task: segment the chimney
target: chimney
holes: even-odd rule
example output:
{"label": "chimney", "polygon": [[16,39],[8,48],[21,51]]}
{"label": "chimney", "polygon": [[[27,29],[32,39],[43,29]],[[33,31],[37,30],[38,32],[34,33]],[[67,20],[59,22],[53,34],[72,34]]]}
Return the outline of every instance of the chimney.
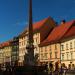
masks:
{"label": "chimney", "polygon": [[63,24],[67,21],[63,20],[62,19],[61,24]]}

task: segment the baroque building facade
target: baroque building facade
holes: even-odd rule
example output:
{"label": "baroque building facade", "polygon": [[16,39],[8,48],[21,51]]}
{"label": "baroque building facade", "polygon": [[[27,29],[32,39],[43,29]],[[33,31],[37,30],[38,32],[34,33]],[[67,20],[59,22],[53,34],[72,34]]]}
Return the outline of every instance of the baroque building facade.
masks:
{"label": "baroque building facade", "polygon": [[5,66],[9,66],[12,65],[13,61],[15,63],[17,60],[18,62],[18,53],[19,49],[18,51],[19,47],[18,42],[19,44],[18,39],[14,39],[13,37],[13,40],[5,41],[7,42],[0,43],[0,64]]}
{"label": "baroque building facade", "polygon": [[40,62],[41,64],[46,63],[50,63],[50,62],[54,64],[55,63],[60,61],[60,44],[58,43],[54,43],[56,44],[43,45],[45,46],[40,47],[40,55],[39,53],[40,57]]}
{"label": "baroque building facade", "polygon": [[61,50],[60,49],[61,53],[61,63],[64,63],[67,67],[71,66],[71,69],[75,64],[75,31],[74,33],[75,27],[75,21],[74,20],[69,22],[68,21],[68,25],[70,25],[70,26],[67,31],[67,32],[61,40],[60,42]]}
{"label": "baroque building facade", "polygon": [[[50,17],[49,17],[45,19],[40,21],[33,24],[33,34],[34,44],[33,42],[34,46],[34,57],[37,53],[38,57],[38,61],[39,59],[39,51],[40,49],[38,45],[41,43],[39,42],[42,42],[48,35],[56,25],[54,20]],[[24,58],[26,51],[27,53],[26,47],[28,43],[27,44],[28,38],[28,28],[26,28],[25,31],[22,32],[19,37],[19,61],[20,65],[23,65],[24,63]]]}
{"label": "baroque building facade", "polygon": [[2,65],[11,65],[11,52],[12,50],[11,41],[7,41],[0,44],[1,48],[0,46],[0,52],[3,54],[0,54],[1,58],[1,61],[0,61]]}
{"label": "baroque building facade", "polygon": [[[35,23],[33,23],[33,35],[34,43],[33,41],[34,49],[34,56],[37,55],[38,55],[38,62],[40,62],[40,64],[44,63],[48,63],[52,62],[55,66],[56,61],[57,62],[61,64],[63,64],[63,63],[68,67],[69,65],[74,66],[75,64],[75,31],[74,33],[75,29],[75,20],[69,21],[67,22],[63,21],[59,24],[61,25],[56,25],[55,21],[50,17],[47,18]],[[13,38],[13,40],[11,41],[4,42],[0,44],[0,64],[5,64],[9,63],[11,66],[11,62],[15,62],[18,61],[19,65],[19,66],[23,66],[25,62],[25,54],[27,53],[27,49],[26,48],[28,44],[28,28],[27,28],[17,37],[19,38]]]}
{"label": "baroque building facade", "polygon": [[[40,62],[59,62],[57,63],[61,64],[65,63],[63,64],[68,65],[72,63],[73,64],[75,64],[74,57],[74,52],[75,54],[74,49],[74,41],[75,31],[74,33],[75,27],[75,21],[70,21],[68,22],[62,21],[61,24],[55,27],[44,41],[40,43],[42,44],[38,45],[40,46]],[[66,48],[67,46],[67,50]]]}
{"label": "baroque building facade", "polygon": [[0,44],[0,64],[3,64],[4,62],[4,54],[2,44]]}
{"label": "baroque building facade", "polygon": [[18,52],[19,54],[19,38],[18,37],[14,37],[12,42],[11,43],[12,48],[11,55],[11,63],[14,67],[14,65],[18,65],[18,61],[19,57]]}

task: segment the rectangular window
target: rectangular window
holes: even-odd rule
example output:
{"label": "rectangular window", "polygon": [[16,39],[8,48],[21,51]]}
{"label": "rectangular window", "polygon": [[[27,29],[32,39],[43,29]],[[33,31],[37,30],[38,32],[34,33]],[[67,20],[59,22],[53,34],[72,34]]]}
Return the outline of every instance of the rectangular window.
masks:
{"label": "rectangular window", "polygon": [[25,39],[24,41],[24,46],[25,44]]}
{"label": "rectangular window", "polygon": [[67,51],[66,56],[67,54],[67,61],[69,58],[69,53]]}
{"label": "rectangular window", "polygon": [[50,54],[50,60],[52,57],[52,51]]}
{"label": "rectangular window", "polygon": [[73,59],[73,52],[71,52],[71,59]]}
{"label": "rectangular window", "polygon": [[41,54],[41,60],[43,60],[43,54]]}
{"label": "rectangular window", "polygon": [[75,47],[75,40],[74,42],[74,49]]}
{"label": "rectangular window", "polygon": [[45,52],[47,52],[47,47],[45,47]]}
{"label": "rectangular window", "polygon": [[55,50],[57,50],[57,45],[55,43]]}
{"label": "rectangular window", "polygon": [[43,52],[43,50],[44,49],[40,48],[40,52]]}
{"label": "rectangular window", "polygon": [[16,45],[13,46],[16,50],[17,46]]}
{"label": "rectangular window", "polygon": [[23,36],[22,39],[23,41]]}
{"label": "rectangular window", "polygon": [[25,46],[27,44],[27,40],[25,40]]}
{"label": "rectangular window", "polygon": [[46,60],[47,58],[47,54],[49,53],[45,53],[44,56]]}
{"label": "rectangular window", "polygon": [[63,52],[64,48],[64,45],[61,45],[61,49]]}
{"label": "rectangular window", "polygon": [[22,40],[22,47],[24,43],[23,42]]}
{"label": "rectangular window", "polygon": [[[35,51],[38,51],[38,48],[36,46]],[[41,52],[43,52],[42,47],[41,50],[40,48]]]}
{"label": "rectangular window", "polygon": [[61,60],[64,60],[64,53],[62,53],[61,56]]}
{"label": "rectangular window", "polygon": [[36,39],[36,44],[37,42],[37,37]]}
{"label": "rectangular window", "polygon": [[72,42],[70,42],[70,49],[72,49]]}
{"label": "rectangular window", "polygon": [[22,42],[20,42],[20,46],[22,46]]}
{"label": "rectangular window", "polygon": [[51,50],[51,44],[50,46],[50,52]]}
{"label": "rectangular window", "polygon": [[66,50],[68,50],[68,44],[66,44]]}
{"label": "rectangular window", "polygon": [[57,52],[55,52],[55,58],[57,58]]}

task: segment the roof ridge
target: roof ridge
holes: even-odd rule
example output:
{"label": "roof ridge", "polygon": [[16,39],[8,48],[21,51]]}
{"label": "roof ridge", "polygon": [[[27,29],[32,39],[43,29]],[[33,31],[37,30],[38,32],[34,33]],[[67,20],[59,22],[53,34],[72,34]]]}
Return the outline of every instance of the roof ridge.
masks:
{"label": "roof ridge", "polygon": [[[42,46],[47,43],[49,42],[49,43],[57,41],[61,39],[66,33],[73,25],[74,22],[75,24],[75,20],[74,20],[67,22],[63,24],[59,24],[61,25],[55,27],[52,31],[47,38],[48,39],[46,39],[42,42],[40,46],[42,45]],[[68,25],[68,26],[67,27],[67,25]]]}
{"label": "roof ridge", "polygon": [[[65,34],[69,33],[68,32],[71,28],[75,22],[75,20],[72,20],[72,24],[64,34],[62,38],[61,39],[63,38]],[[70,20],[70,22],[71,22],[71,21]]]}
{"label": "roof ridge", "polygon": [[[50,16],[48,17],[43,19],[34,23],[33,24],[33,30],[39,29],[44,23],[46,23],[47,20],[52,19],[50,20],[54,21]],[[20,36],[25,33],[28,27],[26,27],[24,31],[19,34],[19,36]]]}
{"label": "roof ridge", "polygon": [[33,22],[33,25],[37,23],[42,21],[47,20],[50,18],[52,19],[50,16],[48,17],[35,22]]}

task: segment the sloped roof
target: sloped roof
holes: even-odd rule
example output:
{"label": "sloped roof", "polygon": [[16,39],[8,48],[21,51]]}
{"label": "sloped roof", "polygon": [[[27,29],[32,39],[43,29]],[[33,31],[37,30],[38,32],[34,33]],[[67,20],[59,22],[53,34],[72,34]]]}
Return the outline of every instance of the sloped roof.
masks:
{"label": "sloped roof", "polygon": [[47,20],[51,20],[54,24],[55,23],[53,19],[51,17],[47,17],[49,18],[46,18],[40,21],[33,24],[33,30],[40,29],[40,27],[42,27]]}
{"label": "sloped roof", "polygon": [[7,41],[5,42],[4,42],[0,44],[0,48],[7,47],[5,46],[10,46],[11,45],[11,41]]}
{"label": "sloped roof", "polygon": [[75,36],[75,26],[72,26],[70,30],[68,31],[67,32],[63,37],[63,39],[68,37]]}
{"label": "sloped roof", "polygon": [[2,44],[0,44],[0,48],[2,48]]}
{"label": "sloped roof", "polygon": [[[51,23],[54,23],[53,25],[55,25],[55,22],[51,17],[47,17],[49,18],[46,18],[40,21],[34,23],[33,26],[33,31],[37,30],[41,30],[39,29],[45,24],[47,20],[50,20]],[[26,29],[18,36],[21,36],[25,34],[28,30],[28,28],[24,28]]]}
{"label": "sloped roof", "polygon": [[75,22],[75,20],[73,20],[68,22],[58,25],[60,26],[55,27],[49,35],[46,40],[45,40],[38,46],[42,46],[47,45],[51,43],[53,43],[61,39],[65,34],[72,26]]}

